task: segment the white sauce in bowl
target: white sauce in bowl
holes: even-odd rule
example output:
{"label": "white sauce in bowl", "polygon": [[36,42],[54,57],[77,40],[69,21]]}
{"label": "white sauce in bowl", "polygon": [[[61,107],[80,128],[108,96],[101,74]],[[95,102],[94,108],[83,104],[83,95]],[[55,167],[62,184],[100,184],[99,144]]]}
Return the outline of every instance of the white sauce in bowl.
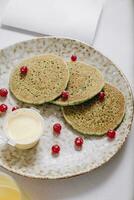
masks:
{"label": "white sauce in bowl", "polygon": [[41,115],[36,111],[32,109],[25,108],[21,108],[16,110],[11,113],[8,114],[4,124],[4,130],[6,135],[8,139],[8,143],[19,148],[24,149],[32,148],[39,140],[42,134],[43,134],[44,126],[44,121]]}

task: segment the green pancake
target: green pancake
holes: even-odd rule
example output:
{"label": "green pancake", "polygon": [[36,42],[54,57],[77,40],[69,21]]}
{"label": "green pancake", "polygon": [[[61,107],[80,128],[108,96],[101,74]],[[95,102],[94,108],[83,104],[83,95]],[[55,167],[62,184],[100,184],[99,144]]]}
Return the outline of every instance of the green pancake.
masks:
{"label": "green pancake", "polygon": [[[51,101],[58,97],[61,93],[67,86],[67,85],[69,78],[69,72],[67,64],[66,64],[62,58],[54,55],[49,54],[51,55],[44,55],[38,56],[25,60],[16,67],[11,74],[10,78],[9,85],[11,91],[17,99],[23,102],[34,104],[40,104]],[[28,71],[26,75],[21,75],[20,73],[20,69],[23,65],[28,67]]]}
{"label": "green pancake", "polygon": [[68,85],[66,90],[69,92],[69,96],[68,100],[65,101],[60,97],[52,102],[52,103],[63,106],[74,105],[82,103],[87,100],[90,99],[100,92],[104,86],[104,79],[100,71],[96,68],[84,63],[80,62],[69,62],[67,63],[70,71],[70,77]]}
{"label": "green pancake", "polygon": [[99,101],[98,96],[95,97],[91,100],[83,104],[75,106],[71,106],[65,107],[63,109],[63,114],[66,121],[76,130],[83,134],[93,135],[97,135],[100,136],[105,134],[110,129],[115,129],[121,122],[123,118],[125,110],[125,100],[123,95],[118,89],[111,85],[106,83],[104,87],[105,96],[105,100],[102,102]]}

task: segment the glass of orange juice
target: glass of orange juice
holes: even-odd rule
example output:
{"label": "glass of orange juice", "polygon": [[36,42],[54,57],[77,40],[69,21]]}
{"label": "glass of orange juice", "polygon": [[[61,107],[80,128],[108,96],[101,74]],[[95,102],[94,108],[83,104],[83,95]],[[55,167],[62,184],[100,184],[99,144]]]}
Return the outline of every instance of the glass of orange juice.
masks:
{"label": "glass of orange juice", "polygon": [[14,179],[10,176],[2,172],[0,172],[0,200],[31,200],[23,193],[22,192],[17,184]]}

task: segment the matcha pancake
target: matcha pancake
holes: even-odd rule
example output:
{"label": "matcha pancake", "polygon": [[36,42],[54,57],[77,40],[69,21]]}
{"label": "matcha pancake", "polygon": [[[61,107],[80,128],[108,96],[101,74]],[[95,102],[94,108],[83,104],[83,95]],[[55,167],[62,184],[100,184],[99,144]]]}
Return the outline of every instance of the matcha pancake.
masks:
{"label": "matcha pancake", "polygon": [[[62,58],[51,54],[49,55],[44,55],[38,56],[25,60],[16,67],[13,71],[11,75],[9,85],[10,85],[10,89],[11,91],[18,100],[28,103],[36,104],[40,104],[51,101],[58,97],[61,93],[66,87],[69,79],[69,71],[67,65]],[[26,74],[21,74],[20,70],[22,66],[26,66],[28,70]]]}
{"label": "matcha pancake", "polygon": [[101,91],[104,86],[104,80],[102,75],[100,71],[96,68],[84,63],[80,62],[69,62],[67,63],[70,71],[70,77],[68,85],[66,89],[69,95],[68,99],[66,101],[62,99],[62,97],[59,98],[53,101],[53,103],[59,105],[63,106],[80,104],[81,103],[93,97],[98,93]]}
{"label": "matcha pancake", "polygon": [[66,121],[76,130],[84,134],[93,135],[104,135],[107,131],[111,129],[115,129],[121,122],[123,118],[125,110],[125,100],[123,95],[118,89],[111,85],[106,83],[104,87],[105,99],[102,101],[99,100],[98,95],[91,100],[83,104],[75,106],[71,106],[65,107],[63,109],[63,114]]}

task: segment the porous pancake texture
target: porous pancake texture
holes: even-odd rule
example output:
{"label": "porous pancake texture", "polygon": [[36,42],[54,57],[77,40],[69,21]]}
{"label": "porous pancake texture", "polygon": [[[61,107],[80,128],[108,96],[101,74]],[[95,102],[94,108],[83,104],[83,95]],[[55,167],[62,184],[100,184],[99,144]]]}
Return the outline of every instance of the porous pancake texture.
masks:
{"label": "porous pancake texture", "polygon": [[101,91],[104,86],[104,79],[102,73],[96,68],[89,65],[85,63],[79,62],[69,62],[67,63],[70,71],[70,77],[68,85],[66,90],[69,92],[69,97],[65,102],[61,97],[52,102],[55,104],[63,106],[80,104],[81,103],[93,97],[98,93]]}
{"label": "porous pancake texture", "polygon": [[[66,87],[69,79],[69,71],[67,65],[64,61],[63,59],[58,56],[53,55],[49,55],[35,56],[35,57],[25,60],[16,67],[13,71],[11,75],[9,84],[11,92],[13,93],[18,100],[28,103],[35,104],[40,104],[51,101],[58,97],[61,93]],[[20,68],[23,66],[27,66],[28,70],[27,74],[23,76],[20,72]]]}
{"label": "porous pancake texture", "polygon": [[123,118],[125,110],[125,100],[123,95],[118,89],[111,85],[107,83],[106,83],[104,87],[105,97],[104,101],[101,102],[98,98],[98,96],[95,97],[91,100],[83,104],[75,106],[71,106],[65,107],[63,109],[63,114],[66,121],[76,130],[84,134],[93,135],[103,135],[110,129],[115,129],[121,122]]}

